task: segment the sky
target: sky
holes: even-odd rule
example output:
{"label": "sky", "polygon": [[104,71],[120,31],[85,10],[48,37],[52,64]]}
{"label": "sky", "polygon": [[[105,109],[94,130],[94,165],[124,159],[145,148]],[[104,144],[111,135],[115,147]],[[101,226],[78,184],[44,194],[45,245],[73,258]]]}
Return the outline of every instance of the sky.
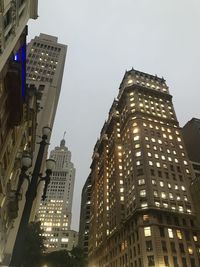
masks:
{"label": "sky", "polygon": [[66,132],[66,144],[72,153],[72,160],[76,169],[76,178],[73,202],[72,221],[72,229],[78,230],[79,224],[81,193],[83,185],[89,174],[93,149],[105,120],[107,119],[109,109],[115,97],[117,97],[119,86],[125,72],[133,67],[138,70],[165,78],[173,98],[174,107],[181,126],[193,117],[200,118],[200,36],[199,32],[200,20],[200,0],[194,0],[79,0],[59,0],[55,1],[39,0],[38,19],[29,21],[29,28],[28,41],[41,33],[57,36],[60,43],[67,44],[68,48],[60,98],[52,136],[50,150],[59,144],[65,130]]}

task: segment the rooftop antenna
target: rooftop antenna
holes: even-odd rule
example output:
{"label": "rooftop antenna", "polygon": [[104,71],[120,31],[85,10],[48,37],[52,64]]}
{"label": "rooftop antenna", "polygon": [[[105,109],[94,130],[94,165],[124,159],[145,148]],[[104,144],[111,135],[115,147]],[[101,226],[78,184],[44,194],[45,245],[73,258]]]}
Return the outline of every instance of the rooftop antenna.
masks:
{"label": "rooftop antenna", "polygon": [[64,140],[65,138],[66,132],[65,130],[63,137]]}

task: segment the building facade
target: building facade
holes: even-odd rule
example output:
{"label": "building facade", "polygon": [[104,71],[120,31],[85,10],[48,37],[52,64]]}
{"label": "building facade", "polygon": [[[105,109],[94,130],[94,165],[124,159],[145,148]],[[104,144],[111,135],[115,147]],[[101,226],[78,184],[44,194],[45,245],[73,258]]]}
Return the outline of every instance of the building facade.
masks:
{"label": "building facade", "polygon": [[81,201],[80,221],[79,226],[79,237],[78,246],[83,249],[84,254],[87,256],[88,254],[88,249],[89,231],[90,219],[91,201],[91,176],[89,175],[82,190]]}
{"label": "building facade", "polygon": [[199,227],[200,225],[200,204],[199,206],[200,200],[200,193],[199,195],[200,189],[200,152],[199,154],[200,148],[200,119],[194,118],[193,118],[188,122],[186,123],[182,129],[183,136],[189,158],[193,167],[193,168],[195,175],[194,179],[192,180],[190,188],[193,201],[197,214],[197,215],[199,222]]}
{"label": "building facade", "polygon": [[[25,124],[29,126],[27,139],[32,141],[32,146],[31,144],[32,152],[29,148],[29,144],[25,146],[26,150],[28,150],[32,157],[32,168],[30,168],[28,172],[32,172],[34,167],[39,148],[38,142],[42,139],[38,136],[42,136],[42,128],[45,126],[53,127],[56,112],[60,93],[63,74],[66,55],[67,46],[59,43],[57,37],[42,34],[29,43],[26,50],[26,82],[28,90],[26,90],[28,94],[35,96],[34,109],[29,101],[31,111],[35,110],[34,116],[36,117]],[[12,251],[16,235],[25,201],[25,194],[22,194],[20,201],[18,203],[18,214],[12,225],[6,244],[4,247],[4,251],[7,259],[10,258]],[[50,80],[47,74],[45,80],[37,77],[33,80],[30,72],[35,73],[35,68],[37,68],[40,61],[39,54],[42,58],[42,53],[44,53],[44,48],[46,57],[44,61],[54,69]],[[34,220],[41,197],[43,187],[43,183],[40,183],[36,200],[34,200],[30,221]],[[44,170],[45,165],[45,161],[47,157],[47,148],[46,146],[41,171]],[[46,53],[49,51],[53,51],[54,54],[47,59]],[[22,192],[26,192],[27,187],[27,183],[24,182]],[[12,189],[16,189],[16,181]],[[23,137],[20,131],[19,138]],[[13,193],[12,194],[14,198],[12,200],[16,203]],[[34,137],[31,140],[29,134]],[[18,166],[18,174],[21,172]],[[41,70],[39,74],[44,75]],[[16,98],[14,98],[14,102],[17,103]],[[29,129],[31,126],[35,131]],[[53,57],[54,59],[53,63],[51,63]],[[45,64],[45,68],[47,71],[47,67]],[[36,46],[38,48],[34,51]]]}
{"label": "building facade", "polygon": [[4,0],[0,2],[0,115],[0,203],[0,263],[8,264],[10,256],[10,252],[8,252],[6,247],[14,224],[14,220],[20,215],[19,205],[14,197],[20,171],[20,161],[24,151],[28,151],[33,156],[35,140],[36,120],[37,109],[36,111],[36,99],[33,87],[26,87],[26,41],[27,29],[26,24],[30,18],[37,19],[37,0],[17,1]]}
{"label": "building facade", "polygon": [[21,37],[21,35],[24,30],[25,29],[29,19],[37,19],[38,15],[38,0],[21,0],[17,1],[7,0],[2,0],[0,3],[0,72],[2,71],[8,59],[13,52],[16,48],[16,45]]}
{"label": "building facade", "polygon": [[136,267],[145,267],[149,266],[162,267],[168,266],[179,267],[200,267],[200,243],[199,228],[189,189],[194,173],[188,158],[183,140],[182,133],[177,120],[172,101],[172,97],[169,93],[168,87],[164,79],[132,69],[125,73],[119,89],[119,93],[110,110],[108,118],[103,127],[99,139],[95,145],[91,168],[91,205],[89,237],[89,266]]}
{"label": "building facade", "polygon": [[78,241],[78,237],[77,232],[71,230],[72,204],[75,176],[75,169],[71,160],[71,153],[65,145],[65,140],[61,140],[60,146],[51,151],[50,157],[56,161],[56,166],[51,178],[51,181],[48,187],[47,194],[47,198],[40,203],[37,219],[41,221],[41,226],[44,231],[44,235],[46,238],[45,245],[48,252],[63,249],[71,250],[75,245],[76,247]]}

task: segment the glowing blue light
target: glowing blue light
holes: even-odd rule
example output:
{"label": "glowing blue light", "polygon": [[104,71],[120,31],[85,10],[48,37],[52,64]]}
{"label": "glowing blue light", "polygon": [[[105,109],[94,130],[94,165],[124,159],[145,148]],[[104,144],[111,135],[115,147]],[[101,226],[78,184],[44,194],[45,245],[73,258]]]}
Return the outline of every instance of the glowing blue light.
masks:
{"label": "glowing blue light", "polygon": [[14,61],[18,62],[19,60],[19,53],[17,51],[14,55]]}

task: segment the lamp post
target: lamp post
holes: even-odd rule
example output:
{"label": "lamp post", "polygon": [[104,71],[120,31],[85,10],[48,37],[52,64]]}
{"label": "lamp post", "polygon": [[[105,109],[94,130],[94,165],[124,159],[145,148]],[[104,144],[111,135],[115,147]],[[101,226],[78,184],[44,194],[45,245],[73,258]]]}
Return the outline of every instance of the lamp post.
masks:
{"label": "lamp post", "polygon": [[[42,135],[42,139],[40,143],[38,144],[40,145],[31,179],[26,193],[26,199],[22,215],[17,234],[13,250],[11,261],[9,266],[17,267],[21,267],[22,263],[22,255],[25,236],[25,231],[26,231],[31,213],[33,202],[36,196],[37,192],[38,179],[40,175],[40,171],[44,153],[45,149],[45,146],[48,145],[48,137],[51,131],[52,130],[48,127],[43,127]],[[17,189],[16,194],[17,196],[19,193],[19,191],[24,180],[27,176],[25,173],[29,166],[26,163],[26,167],[22,165],[21,175],[20,173],[19,180],[20,178]],[[48,179],[50,183],[50,176],[52,172],[51,170],[47,168],[46,173],[46,177],[42,177],[41,180],[45,180],[45,185],[47,188],[48,184]],[[24,159],[24,163],[29,161]],[[54,165],[50,164],[52,165],[47,166],[47,167],[51,167]]]}

